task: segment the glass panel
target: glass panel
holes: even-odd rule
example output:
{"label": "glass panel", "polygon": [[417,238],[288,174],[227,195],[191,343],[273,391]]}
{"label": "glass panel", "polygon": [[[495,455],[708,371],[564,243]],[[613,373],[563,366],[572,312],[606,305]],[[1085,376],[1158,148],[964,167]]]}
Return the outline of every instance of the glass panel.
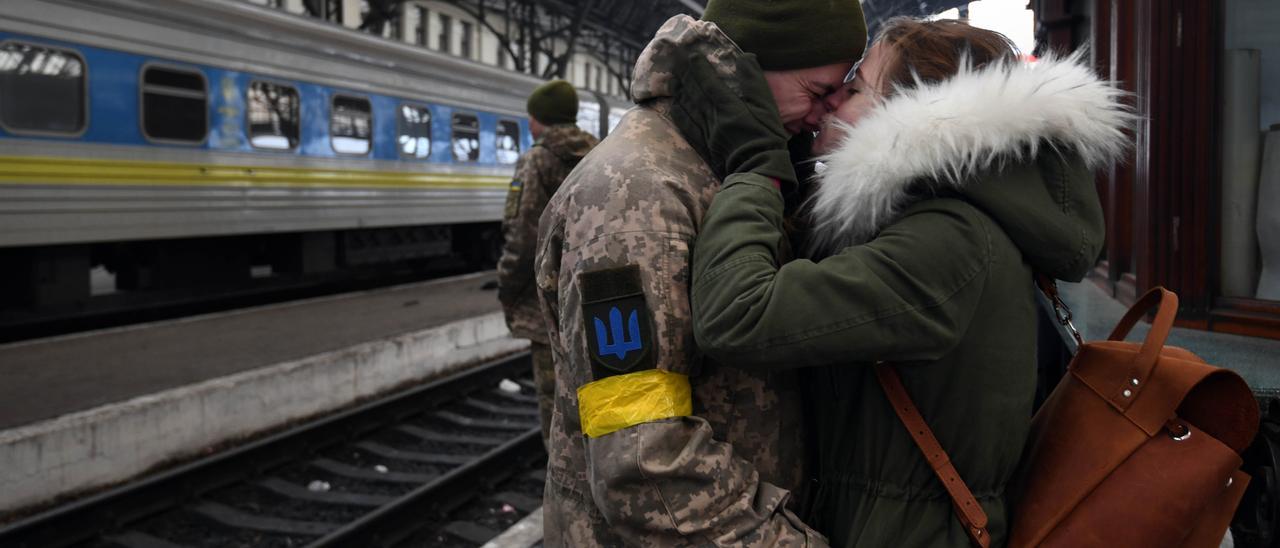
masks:
{"label": "glass panel", "polygon": [[0,44],[0,120],[6,128],[17,131],[77,133],[85,128],[85,64],[78,55],[70,51],[15,42]]}
{"label": "glass panel", "polygon": [[429,157],[431,149],[431,114],[429,109],[425,107],[406,105],[401,105],[399,113],[398,142],[401,156],[423,159]]}
{"label": "glass panel", "polygon": [[1229,0],[1224,3],[1221,70],[1222,149],[1220,291],[1223,296],[1274,300],[1280,300],[1280,61],[1280,38],[1275,31],[1274,21],[1280,21],[1280,4],[1272,0]]}
{"label": "glass panel", "polygon": [[160,67],[148,67],[143,74],[142,118],[144,134],[151,139],[199,143],[204,141],[208,127],[206,83],[200,73]]}
{"label": "glass panel", "polygon": [[510,121],[499,121],[496,135],[496,154],[498,163],[503,164],[514,164],[518,160],[520,153],[520,135],[518,122]]}
{"label": "glass panel", "polygon": [[461,162],[475,162],[479,160],[479,135],[478,120],[475,115],[465,114],[454,114],[452,118],[452,148],[454,160]]}
{"label": "glass panel", "polygon": [[267,82],[255,81],[250,84],[247,95],[248,131],[250,142],[254,147],[278,150],[288,150],[298,146],[300,114],[298,92],[294,88]]}
{"label": "glass panel", "polygon": [[330,129],[332,146],[335,152],[341,154],[364,155],[371,150],[371,105],[367,99],[354,97],[336,96],[333,100]]}
{"label": "glass panel", "polygon": [[451,46],[452,42],[451,38],[452,34],[452,19],[449,15],[438,14],[440,29],[438,36],[438,42],[437,49],[446,53],[452,53]]}
{"label": "glass panel", "polygon": [[324,6],[324,19],[340,24],[343,24],[343,11],[342,0],[323,0]]}
{"label": "glass panel", "polygon": [[600,137],[600,105],[593,101],[580,100],[580,103],[577,118],[577,124],[580,128],[598,138]]}
{"label": "glass panel", "polygon": [[416,8],[417,17],[415,25],[415,43],[424,47],[428,47],[428,34],[429,12],[424,8],[420,6]]}
{"label": "glass panel", "polygon": [[460,55],[465,58],[472,58],[472,38],[473,28],[471,23],[467,22],[461,22],[460,25],[461,30],[460,43]]}

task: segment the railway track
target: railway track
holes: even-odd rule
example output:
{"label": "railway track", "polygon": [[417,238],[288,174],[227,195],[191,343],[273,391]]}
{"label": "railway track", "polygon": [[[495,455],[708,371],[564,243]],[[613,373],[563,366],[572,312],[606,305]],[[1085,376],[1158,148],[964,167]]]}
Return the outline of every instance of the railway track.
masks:
{"label": "railway track", "polygon": [[540,506],[545,455],[539,433],[537,410],[527,353],[476,367],[456,375],[336,414],[26,519],[0,529],[0,547],[109,547],[147,548],[261,546],[476,546]]}

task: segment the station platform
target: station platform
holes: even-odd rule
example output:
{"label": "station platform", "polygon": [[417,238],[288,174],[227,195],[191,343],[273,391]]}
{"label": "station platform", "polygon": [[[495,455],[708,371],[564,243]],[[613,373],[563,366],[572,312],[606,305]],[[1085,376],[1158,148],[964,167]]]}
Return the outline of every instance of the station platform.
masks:
{"label": "station platform", "polygon": [[[119,482],[228,442],[349,405],[357,401],[464,366],[525,349],[526,342],[509,338],[492,285],[494,273],[488,272],[434,281],[0,346],[0,372],[7,382],[0,384],[0,515]],[[1239,371],[1256,391],[1280,394],[1280,341],[1175,328],[1168,343],[1194,351],[1211,363]],[[1103,339],[1127,309],[1090,281],[1060,286],[1086,339]],[[507,537],[519,545],[541,535],[533,518]],[[1149,325],[1140,323],[1130,338],[1144,336]]]}
{"label": "station platform", "polygon": [[509,338],[493,286],[493,271],[439,280],[81,334],[0,345],[0,471],[0,514],[69,494],[123,481],[167,462],[188,457],[224,442],[346,406],[353,402],[465,366],[523,350],[528,343]]}
{"label": "station platform", "polygon": [[[1276,340],[1175,327],[1165,343],[1190,350],[1212,365],[1230,369],[1239,373],[1256,393],[1280,395],[1280,340]],[[1072,310],[1075,325],[1086,340],[1104,340],[1129,308],[1110,296],[1090,279],[1075,284],[1058,282],[1063,299]],[[1141,340],[1150,329],[1150,323],[1138,322],[1127,340]]]}

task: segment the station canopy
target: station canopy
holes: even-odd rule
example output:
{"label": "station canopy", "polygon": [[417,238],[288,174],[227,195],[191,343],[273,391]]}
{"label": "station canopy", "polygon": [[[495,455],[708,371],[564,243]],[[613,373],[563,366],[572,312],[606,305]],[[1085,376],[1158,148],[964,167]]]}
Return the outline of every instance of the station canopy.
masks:
{"label": "station canopy", "polygon": [[[682,13],[697,17],[701,15],[708,0],[654,0],[646,1],[624,0],[538,0],[544,7],[567,14],[575,13],[584,8],[588,9],[588,23],[592,26],[612,31],[625,41],[638,46],[646,44],[662,23],[672,16]],[[862,0],[863,8],[872,32],[884,21],[895,16],[909,16],[918,17],[929,16],[953,8],[967,6],[970,0]]]}

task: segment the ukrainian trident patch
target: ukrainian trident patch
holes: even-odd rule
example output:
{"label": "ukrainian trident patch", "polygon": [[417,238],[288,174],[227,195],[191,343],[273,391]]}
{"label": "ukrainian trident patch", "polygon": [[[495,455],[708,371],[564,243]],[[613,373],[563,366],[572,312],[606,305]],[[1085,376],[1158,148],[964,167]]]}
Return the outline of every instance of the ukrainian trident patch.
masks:
{"label": "ukrainian trident patch", "polygon": [[585,335],[595,379],[652,367],[654,353],[652,331],[652,319],[642,287],[639,267],[635,264],[622,267],[581,273],[579,279],[583,297],[582,309]]}

